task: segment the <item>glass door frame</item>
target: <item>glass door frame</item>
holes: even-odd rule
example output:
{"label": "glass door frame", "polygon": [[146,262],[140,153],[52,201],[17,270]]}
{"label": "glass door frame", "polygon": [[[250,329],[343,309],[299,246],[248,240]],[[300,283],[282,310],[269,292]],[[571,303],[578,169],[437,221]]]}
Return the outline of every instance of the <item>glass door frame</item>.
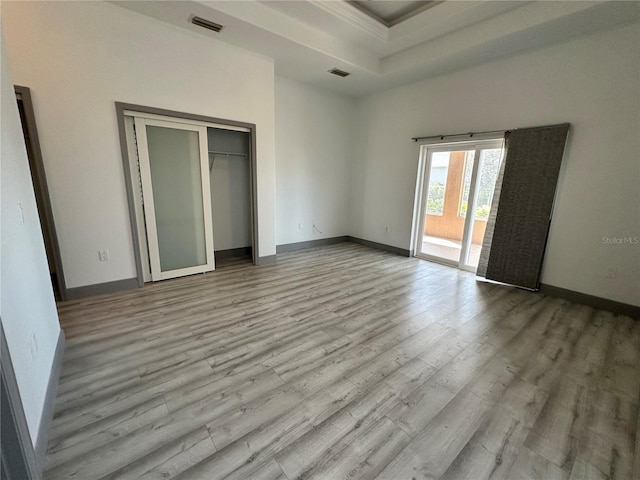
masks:
{"label": "glass door frame", "polygon": [[[211,198],[209,175],[209,163],[207,139],[207,128],[199,125],[140,117],[136,116],[134,120],[139,160],[145,222],[151,280],[156,281],[215,270]],[[200,174],[200,184],[202,192],[204,232],[205,238],[205,263],[183,268],[163,271],[161,267],[158,235],[156,222],[153,189],[146,130],[146,126],[153,126],[180,130],[195,131],[198,135]]]}
{"label": "glass door frame", "polygon": [[[481,161],[481,150],[504,148],[503,138],[492,138],[421,145],[418,170],[414,211],[414,256],[430,261],[444,264],[475,273],[478,267],[468,264],[477,200],[477,183]],[[468,203],[466,212],[472,212],[471,216],[468,213],[465,217],[459,260],[453,260],[421,252],[422,247],[426,218],[427,201],[433,153],[442,152],[459,152],[462,151],[475,151],[469,191]]]}

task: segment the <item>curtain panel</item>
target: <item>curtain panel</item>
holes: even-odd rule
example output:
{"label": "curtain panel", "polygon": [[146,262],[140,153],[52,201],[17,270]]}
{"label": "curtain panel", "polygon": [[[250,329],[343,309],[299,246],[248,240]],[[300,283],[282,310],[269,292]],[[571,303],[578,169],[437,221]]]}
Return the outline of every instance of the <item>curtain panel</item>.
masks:
{"label": "curtain panel", "polygon": [[539,289],[541,268],[549,229],[558,177],[570,124],[564,124],[513,130],[505,133],[505,152],[498,176],[478,267],[477,275],[487,279],[535,290]]}

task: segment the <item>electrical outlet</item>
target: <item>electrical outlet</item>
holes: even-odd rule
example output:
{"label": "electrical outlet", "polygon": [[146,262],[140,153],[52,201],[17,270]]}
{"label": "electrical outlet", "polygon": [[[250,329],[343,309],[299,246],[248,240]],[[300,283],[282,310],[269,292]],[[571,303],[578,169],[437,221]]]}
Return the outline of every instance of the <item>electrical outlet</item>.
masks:
{"label": "electrical outlet", "polygon": [[302,223],[299,223],[298,225],[298,229],[301,230],[303,229],[303,227]]}
{"label": "electrical outlet", "polygon": [[385,233],[389,233],[390,229],[389,226],[385,226]]}
{"label": "electrical outlet", "polygon": [[36,336],[34,332],[32,332],[29,337],[27,344],[27,346],[32,362],[35,362],[36,359],[38,354],[38,345]]}
{"label": "electrical outlet", "polygon": [[109,259],[109,251],[106,249],[102,249],[104,250],[99,250],[99,260],[102,261],[108,261]]}

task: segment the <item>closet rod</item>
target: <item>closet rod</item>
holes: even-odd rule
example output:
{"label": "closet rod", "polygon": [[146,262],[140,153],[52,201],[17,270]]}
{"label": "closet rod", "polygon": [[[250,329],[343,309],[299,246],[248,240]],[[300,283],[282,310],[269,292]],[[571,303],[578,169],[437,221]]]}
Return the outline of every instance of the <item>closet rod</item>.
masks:
{"label": "closet rod", "polygon": [[212,170],[216,154],[217,155],[223,155],[227,156],[227,158],[230,156],[235,156],[245,158],[247,157],[247,154],[237,153],[232,152],[212,151],[208,151],[209,157],[209,168],[210,172]]}
{"label": "closet rod", "polygon": [[247,157],[247,154],[230,152],[216,151],[208,151],[208,154],[213,155],[219,155],[234,156]]}

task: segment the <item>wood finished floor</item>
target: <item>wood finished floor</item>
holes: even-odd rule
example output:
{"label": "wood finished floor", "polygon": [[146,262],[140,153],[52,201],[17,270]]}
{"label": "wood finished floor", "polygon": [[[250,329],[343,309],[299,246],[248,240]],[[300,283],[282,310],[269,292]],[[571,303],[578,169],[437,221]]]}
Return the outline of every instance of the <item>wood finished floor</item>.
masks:
{"label": "wood finished floor", "polygon": [[476,281],[470,273],[412,258],[405,258],[348,243],[280,255],[276,266],[258,267],[234,260],[212,273],[156,283],[142,289],[59,304],[59,311],[67,342],[44,478],[49,479],[343,479],[631,479],[634,475],[640,392],[640,321],[537,294]]}

